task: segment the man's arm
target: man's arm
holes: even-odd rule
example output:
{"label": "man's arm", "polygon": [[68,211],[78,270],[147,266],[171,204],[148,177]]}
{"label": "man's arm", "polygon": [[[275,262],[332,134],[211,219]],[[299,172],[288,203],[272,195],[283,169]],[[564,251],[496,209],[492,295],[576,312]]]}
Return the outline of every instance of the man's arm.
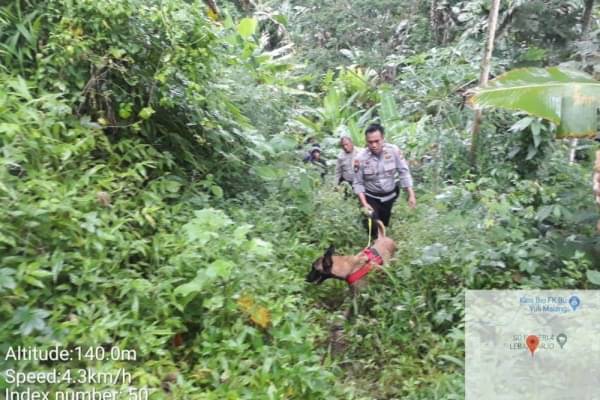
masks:
{"label": "man's arm", "polygon": [[354,174],[353,183],[353,191],[358,197],[361,205],[365,208],[370,212],[374,211],[372,208],[367,202],[365,194],[363,170],[362,166],[359,160],[355,158],[353,161]]}
{"label": "man's arm", "polygon": [[414,191],[412,187],[408,187],[404,189],[407,191],[408,196],[408,204],[410,208],[415,208],[416,206],[416,197]]}
{"label": "man's arm", "polygon": [[320,166],[322,169],[322,171],[320,175],[323,179],[327,172],[327,169],[328,165],[326,160],[320,159],[319,162]]}
{"label": "man's arm", "polygon": [[335,180],[334,184],[337,185],[339,185],[341,180],[342,172],[342,161],[340,157],[339,156],[336,163],[335,174]]}
{"label": "man's arm", "polygon": [[396,164],[396,168],[400,176],[400,186],[406,190],[407,194],[407,198],[409,207],[414,208],[416,207],[416,197],[413,188],[413,182],[409,167],[401,152],[400,153],[399,149],[395,152]]}

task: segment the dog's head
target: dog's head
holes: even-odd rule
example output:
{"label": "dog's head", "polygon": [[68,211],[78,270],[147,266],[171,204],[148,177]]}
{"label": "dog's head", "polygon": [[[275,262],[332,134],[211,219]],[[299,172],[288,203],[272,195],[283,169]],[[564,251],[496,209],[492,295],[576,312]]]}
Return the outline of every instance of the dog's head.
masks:
{"label": "dog's head", "polygon": [[332,257],[336,248],[332,245],[325,251],[324,255],[316,259],[313,263],[310,271],[306,277],[306,281],[310,283],[320,284],[325,280],[329,278],[339,278],[332,273],[333,261]]}

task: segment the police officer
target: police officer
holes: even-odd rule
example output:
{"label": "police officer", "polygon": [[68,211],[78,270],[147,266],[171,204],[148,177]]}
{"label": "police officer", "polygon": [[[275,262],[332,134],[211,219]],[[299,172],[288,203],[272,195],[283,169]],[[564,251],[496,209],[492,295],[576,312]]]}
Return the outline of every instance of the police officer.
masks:
{"label": "police officer", "polygon": [[339,185],[345,182],[351,185],[353,184],[354,175],[353,164],[353,160],[362,149],[355,147],[350,137],[345,135],[340,138],[340,145],[342,149],[339,154],[337,159],[335,171],[335,185]]}
{"label": "police officer", "polygon": [[323,181],[327,171],[327,164],[325,160],[321,158],[321,149],[317,143],[310,151],[308,155],[302,160],[306,163],[309,163],[317,167],[317,170],[319,170],[322,181]]}
{"label": "police officer", "polygon": [[[413,183],[408,165],[397,146],[384,142],[384,128],[378,124],[372,124],[366,129],[365,134],[367,148],[360,152],[353,161],[355,173],[353,183],[353,190],[357,195],[362,206],[376,218],[381,220],[385,226],[389,225],[392,207],[399,193],[395,178],[398,173],[400,186],[405,189],[408,195],[408,203],[411,208],[416,207],[416,198],[412,187]],[[376,229],[374,229],[371,235],[376,236]]]}

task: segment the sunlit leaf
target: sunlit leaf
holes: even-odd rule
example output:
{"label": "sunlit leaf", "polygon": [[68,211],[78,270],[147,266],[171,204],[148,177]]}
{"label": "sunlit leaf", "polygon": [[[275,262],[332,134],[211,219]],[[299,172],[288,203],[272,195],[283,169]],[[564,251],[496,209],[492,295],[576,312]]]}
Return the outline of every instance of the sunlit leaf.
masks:
{"label": "sunlit leaf", "polygon": [[218,21],[219,17],[219,16],[212,8],[208,7],[207,10],[207,14],[210,19],[214,21]]}
{"label": "sunlit leaf", "polygon": [[140,118],[145,119],[143,120],[150,118],[155,112],[155,110],[151,107],[144,107],[138,114]]}
{"label": "sunlit leaf", "polygon": [[270,312],[266,307],[260,306],[251,314],[251,320],[258,325],[263,328],[267,328],[271,321],[271,316]]}
{"label": "sunlit leaf", "polygon": [[254,300],[251,296],[247,295],[243,295],[238,299],[237,303],[242,310],[248,313],[251,308],[252,308],[254,304]]}
{"label": "sunlit leaf", "polygon": [[257,19],[251,18],[243,18],[239,23],[237,29],[238,33],[245,39],[247,39],[255,33],[258,23]]}

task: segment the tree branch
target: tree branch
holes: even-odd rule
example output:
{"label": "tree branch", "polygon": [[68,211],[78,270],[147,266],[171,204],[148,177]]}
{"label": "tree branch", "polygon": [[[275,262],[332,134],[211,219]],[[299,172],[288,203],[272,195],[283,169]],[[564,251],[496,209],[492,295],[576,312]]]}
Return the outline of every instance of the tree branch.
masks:
{"label": "tree branch", "polygon": [[499,39],[506,34],[515,14],[518,12],[518,7],[514,6],[511,6],[507,12],[506,15],[497,30],[495,40]]}
{"label": "tree branch", "polygon": [[592,19],[592,12],[594,4],[594,0],[585,0],[585,7],[582,22],[582,37],[585,39],[591,27]]}

